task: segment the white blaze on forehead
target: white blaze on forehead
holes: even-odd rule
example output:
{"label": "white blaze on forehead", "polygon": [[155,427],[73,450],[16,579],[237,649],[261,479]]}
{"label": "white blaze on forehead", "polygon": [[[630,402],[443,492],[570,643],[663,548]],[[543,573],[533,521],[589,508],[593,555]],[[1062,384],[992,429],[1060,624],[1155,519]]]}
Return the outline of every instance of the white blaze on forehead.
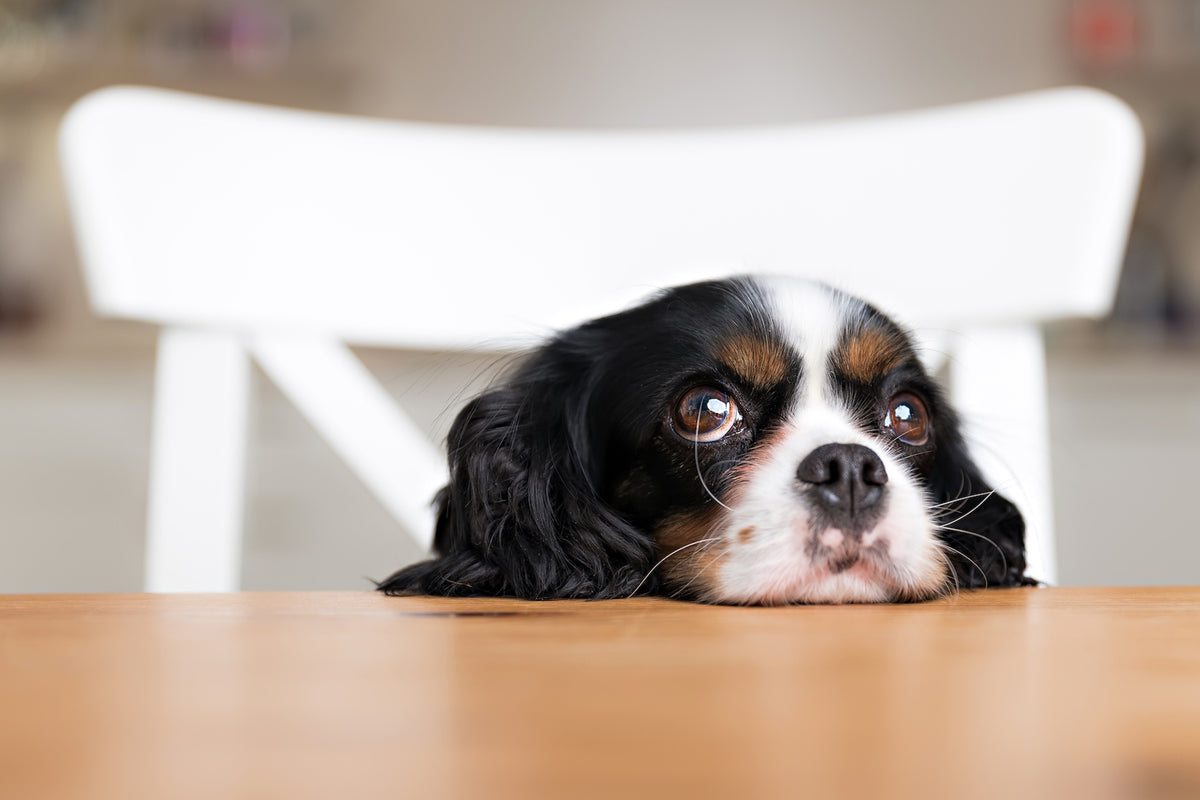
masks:
{"label": "white blaze on forehead", "polygon": [[843,297],[816,283],[782,277],[762,279],[763,287],[774,306],[777,317],[785,335],[800,352],[802,377],[799,395],[799,404],[806,405],[829,402],[828,388],[829,358],[839,340],[846,312]]}

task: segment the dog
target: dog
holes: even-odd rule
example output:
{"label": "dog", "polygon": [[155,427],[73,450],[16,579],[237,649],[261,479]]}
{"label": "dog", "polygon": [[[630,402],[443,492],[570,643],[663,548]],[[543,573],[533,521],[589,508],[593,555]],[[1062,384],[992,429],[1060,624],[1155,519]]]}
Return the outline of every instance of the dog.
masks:
{"label": "dog", "polygon": [[918,602],[962,588],[1026,585],[1023,519],[1015,506],[988,486],[966,449],[955,412],[921,363],[910,334],[873,306],[826,285],[782,277],[743,276],[670,288],[636,307],[563,331],[534,352],[505,380],[469,403],[455,419],[448,438],[450,481],[437,495],[436,558],[401,569],[377,586],[387,594],[603,599],[653,594],[719,604]]}

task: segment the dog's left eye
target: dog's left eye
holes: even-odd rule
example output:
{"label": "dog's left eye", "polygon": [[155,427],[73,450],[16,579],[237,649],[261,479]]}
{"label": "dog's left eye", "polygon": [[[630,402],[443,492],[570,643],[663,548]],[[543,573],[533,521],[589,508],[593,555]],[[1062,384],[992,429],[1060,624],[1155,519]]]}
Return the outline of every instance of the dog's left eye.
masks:
{"label": "dog's left eye", "polygon": [[921,400],[911,393],[903,392],[892,397],[883,424],[884,428],[889,430],[901,441],[913,446],[926,444],[930,436],[930,425],[927,411]]}
{"label": "dog's left eye", "polygon": [[735,402],[727,393],[717,388],[704,386],[691,389],[678,402],[673,413],[673,423],[676,431],[686,439],[696,442],[712,442],[722,439],[741,419],[741,415]]}

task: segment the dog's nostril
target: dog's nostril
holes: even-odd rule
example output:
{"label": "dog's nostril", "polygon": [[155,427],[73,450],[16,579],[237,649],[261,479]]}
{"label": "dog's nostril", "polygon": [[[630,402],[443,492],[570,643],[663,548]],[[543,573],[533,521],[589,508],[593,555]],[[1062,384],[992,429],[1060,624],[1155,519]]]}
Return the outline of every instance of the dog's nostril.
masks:
{"label": "dog's nostril", "polygon": [[875,506],[883,495],[882,487],[887,483],[886,468],[875,452],[865,446],[852,444],[828,444],[814,449],[798,466],[796,474],[798,480],[811,486],[815,500],[830,510],[838,510],[852,516]]}
{"label": "dog's nostril", "polygon": [[838,445],[826,445],[813,450],[806,458],[802,460],[797,470],[797,478],[803,482],[820,485],[833,482],[839,477],[836,473],[837,467],[837,460],[829,450]]}
{"label": "dog's nostril", "polygon": [[874,486],[884,486],[887,482],[887,478],[886,469],[881,461],[875,453],[864,447],[871,457],[865,459],[862,463],[862,470],[861,475],[864,483]]}

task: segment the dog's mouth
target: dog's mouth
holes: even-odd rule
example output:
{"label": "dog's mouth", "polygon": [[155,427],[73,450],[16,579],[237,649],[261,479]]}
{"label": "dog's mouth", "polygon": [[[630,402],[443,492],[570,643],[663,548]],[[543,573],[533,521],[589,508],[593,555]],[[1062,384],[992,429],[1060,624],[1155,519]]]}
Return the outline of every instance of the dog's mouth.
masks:
{"label": "dog's mouth", "polygon": [[[768,605],[908,602],[933,598],[946,591],[946,575],[935,555],[927,562],[911,560],[906,551],[892,553],[894,531],[888,528],[849,533],[827,528],[816,532],[788,526],[788,535],[781,533],[772,545],[758,550],[758,557],[749,560],[737,554],[738,546],[713,548],[704,572],[690,575],[688,569],[674,570],[667,587],[690,587],[696,598],[718,603]],[[758,534],[770,539],[768,531],[759,529]]]}
{"label": "dog's mouth", "polygon": [[900,590],[896,567],[885,552],[877,547],[862,547],[852,543],[837,550],[822,554],[809,565],[810,582],[814,584],[835,580],[841,576],[849,577],[878,588],[883,591],[892,594]]}
{"label": "dog's mouth", "polygon": [[853,567],[859,563],[860,559],[860,552],[856,549],[846,549],[839,553],[832,555],[828,562],[828,569],[833,574],[839,574]]}
{"label": "dog's mouth", "polygon": [[827,529],[808,536],[808,544],[805,549],[811,568],[815,572],[825,571],[833,575],[840,574],[863,562],[867,562],[875,566],[887,566],[889,562],[889,555],[883,542],[875,535],[874,531],[846,533],[838,529]]}

